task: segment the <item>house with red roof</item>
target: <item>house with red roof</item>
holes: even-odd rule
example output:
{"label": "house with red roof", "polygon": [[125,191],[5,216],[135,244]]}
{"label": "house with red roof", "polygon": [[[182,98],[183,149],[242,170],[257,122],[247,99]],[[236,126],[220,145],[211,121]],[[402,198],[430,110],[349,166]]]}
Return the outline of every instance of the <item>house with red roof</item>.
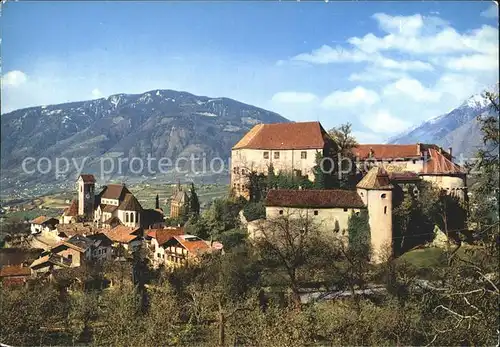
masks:
{"label": "house with red roof", "polygon": [[249,199],[249,192],[247,187],[248,179],[247,174],[253,171],[266,174],[271,164],[276,172],[280,170],[307,177],[313,181],[314,177],[313,169],[317,153],[324,154],[336,145],[319,122],[299,122],[294,123],[257,124],[232,148],[231,161],[231,187],[237,196],[242,196]]}
{"label": "house with red roof", "polygon": [[436,186],[446,191],[450,194],[461,198],[465,198],[467,189],[466,178],[466,170],[453,162],[452,149],[450,148],[446,151],[436,145],[416,143],[418,144],[361,144],[352,150],[357,159],[358,169],[365,172],[374,166],[378,166],[382,167],[391,175],[395,178],[399,176],[401,182],[410,177],[412,173],[417,175],[420,179],[431,182]]}
{"label": "house with red roof", "polygon": [[19,265],[5,265],[0,268],[0,281],[4,287],[11,286],[24,285],[27,281],[32,275],[32,271],[31,271],[30,267],[24,265],[23,263]]}
{"label": "house with red roof", "polygon": [[153,254],[153,265],[157,266],[165,262],[165,249],[164,247],[165,243],[175,236],[184,235],[184,227],[167,227],[165,228],[153,229],[149,229],[146,231],[145,238],[148,243],[151,250]]}
{"label": "house with red roof", "polygon": [[162,258],[159,264],[163,263],[167,267],[178,267],[183,266],[189,263],[196,263],[204,253],[218,251],[222,251],[223,247],[221,243],[217,242],[206,241],[194,235],[183,234],[181,235],[175,235],[170,238],[160,246],[164,250],[160,254]]}
{"label": "house with red roof", "polygon": [[32,234],[38,234],[44,231],[49,232],[55,229],[57,224],[59,224],[59,220],[55,218],[44,216],[39,216],[30,221],[30,229]]}

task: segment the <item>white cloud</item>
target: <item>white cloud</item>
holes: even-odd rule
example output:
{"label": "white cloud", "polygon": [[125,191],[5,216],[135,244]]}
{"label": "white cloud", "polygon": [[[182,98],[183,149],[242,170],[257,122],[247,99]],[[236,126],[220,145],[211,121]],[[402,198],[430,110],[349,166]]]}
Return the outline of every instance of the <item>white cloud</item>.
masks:
{"label": "white cloud", "polygon": [[94,88],[96,89],[93,89],[91,93],[92,97],[97,99],[103,97],[103,95],[101,91],[97,88]]}
{"label": "white cloud", "polygon": [[380,82],[393,80],[402,78],[407,77],[406,73],[399,71],[385,70],[378,68],[369,67],[360,73],[352,73],[348,78],[349,81],[374,82]]}
{"label": "white cloud", "polygon": [[10,71],[3,75],[2,80],[2,86],[17,87],[27,82],[27,76],[24,72],[17,70],[12,70],[14,71]]}
{"label": "white cloud", "polygon": [[370,106],[375,104],[379,102],[379,98],[378,94],[374,91],[359,86],[349,91],[335,91],[323,99],[321,106],[328,109],[339,108],[352,108],[361,105],[366,106]]}
{"label": "white cloud", "polygon": [[[369,33],[362,37],[352,37],[347,41],[361,51],[369,53],[375,53],[385,51],[398,51],[413,54],[430,54],[441,55],[445,54],[466,52],[491,54],[498,50],[498,29],[488,25],[483,25],[482,27],[463,34],[459,33],[445,22],[436,17],[423,18],[423,26],[417,30],[416,24],[410,25],[410,29],[405,32],[391,31],[386,35],[382,37],[375,36],[373,33]],[[405,18],[411,23],[413,16],[403,17],[397,16],[393,17],[384,15],[388,23],[390,23],[401,20]],[[395,25],[385,23],[386,26]]]}
{"label": "white cloud", "polygon": [[377,20],[379,27],[383,30],[389,33],[398,33],[404,36],[413,36],[419,33],[424,24],[422,16],[418,14],[410,16],[391,16],[384,13],[375,13],[372,17]]}
{"label": "white cloud", "polygon": [[421,84],[418,80],[409,78],[402,78],[393,83],[386,86],[383,90],[383,95],[393,96],[404,95],[409,97],[419,102],[434,102],[439,101],[440,97],[440,93],[427,88]]}
{"label": "white cloud", "polygon": [[375,143],[383,143],[385,139],[383,135],[375,133],[362,131],[353,131],[352,133],[358,143],[362,144]]}
{"label": "white cloud", "polygon": [[304,92],[279,92],[275,94],[274,94],[272,98],[273,103],[274,102],[281,103],[309,103],[314,101],[318,99],[317,98],[315,94]]}
{"label": "white cloud", "polygon": [[398,133],[403,131],[409,127],[411,123],[393,116],[386,110],[379,110],[373,114],[368,114],[364,115],[361,120],[364,125],[376,133]]}
{"label": "white cloud", "polygon": [[481,11],[481,16],[488,18],[497,18],[498,16],[498,4],[494,2],[493,2],[488,9],[487,9],[482,12]]}
{"label": "white cloud", "polygon": [[459,71],[465,70],[480,71],[497,71],[499,64],[499,59],[498,55],[475,54],[471,55],[463,55],[459,57],[450,57],[441,60],[446,68]]}
{"label": "white cloud", "polygon": [[[302,53],[292,57],[292,61],[300,61],[315,64],[346,63],[351,63],[370,62],[377,66],[385,68],[403,70],[429,71],[434,69],[431,64],[417,60],[403,60],[397,61],[383,56],[379,54],[368,54],[368,53],[358,49],[349,49],[339,46],[333,47],[326,45],[324,45],[319,48],[309,53]],[[277,63],[283,64],[282,60]]]}

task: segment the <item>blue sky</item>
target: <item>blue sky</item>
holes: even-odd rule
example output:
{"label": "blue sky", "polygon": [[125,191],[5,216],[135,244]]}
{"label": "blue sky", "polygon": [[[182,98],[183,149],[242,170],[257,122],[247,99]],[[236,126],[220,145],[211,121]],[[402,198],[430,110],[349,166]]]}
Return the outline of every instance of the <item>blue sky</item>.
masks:
{"label": "blue sky", "polygon": [[104,97],[118,93],[139,93],[155,89],[175,89],[213,97],[224,96],[275,111],[294,121],[320,120],[327,129],[349,120],[361,142],[380,142],[412,125],[457,107],[465,98],[498,81],[498,7],[492,2],[259,2],[252,1],[226,2],[9,2],[2,7],[2,113],[24,107]]}

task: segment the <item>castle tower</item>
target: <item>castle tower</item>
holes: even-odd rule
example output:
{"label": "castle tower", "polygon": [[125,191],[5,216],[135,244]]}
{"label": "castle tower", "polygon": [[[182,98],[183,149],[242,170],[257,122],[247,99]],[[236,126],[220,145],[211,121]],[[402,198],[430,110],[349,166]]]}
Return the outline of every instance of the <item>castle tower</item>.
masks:
{"label": "castle tower", "polygon": [[380,263],[388,259],[392,254],[393,249],[392,242],[393,235],[392,228],[392,191],[394,187],[391,184],[387,173],[383,168],[377,167],[373,167],[357,185],[357,191],[367,208],[368,209],[369,223],[371,233],[370,237],[372,253],[372,261],[375,263]]}
{"label": "castle tower", "polygon": [[78,187],[78,215],[84,216],[88,220],[93,220],[94,209],[95,191],[95,179],[93,175],[83,174],[79,176],[77,183]]}

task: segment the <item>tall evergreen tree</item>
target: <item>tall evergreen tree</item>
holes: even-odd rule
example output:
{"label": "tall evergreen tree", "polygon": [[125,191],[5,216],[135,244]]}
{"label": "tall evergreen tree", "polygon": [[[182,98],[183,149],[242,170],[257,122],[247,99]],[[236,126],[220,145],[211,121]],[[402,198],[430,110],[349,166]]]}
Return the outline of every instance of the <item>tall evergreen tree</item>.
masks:
{"label": "tall evergreen tree", "polygon": [[190,216],[198,216],[200,212],[200,206],[199,199],[196,192],[195,188],[194,183],[191,183],[189,198],[189,212]]}
{"label": "tall evergreen tree", "polygon": [[320,152],[316,152],[315,163],[316,164],[313,169],[314,174],[315,178],[314,183],[314,188],[317,189],[326,189],[325,178],[325,173],[323,172],[322,163],[323,156]]}

